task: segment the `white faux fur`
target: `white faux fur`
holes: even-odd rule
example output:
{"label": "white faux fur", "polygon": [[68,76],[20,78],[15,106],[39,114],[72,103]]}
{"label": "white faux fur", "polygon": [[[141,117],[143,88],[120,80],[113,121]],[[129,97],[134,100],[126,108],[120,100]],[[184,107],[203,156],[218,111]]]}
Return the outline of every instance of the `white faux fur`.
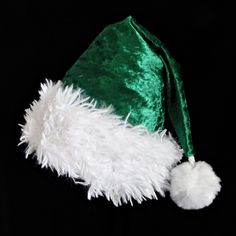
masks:
{"label": "white faux fur", "polygon": [[133,199],[140,203],[147,198],[150,199],[157,199],[156,192],[164,196],[164,191],[169,188],[170,169],[179,162],[182,156],[182,151],[173,139],[164,132],[149,133],[143,126],[132,126],[113,113],[112,106],[98,109],[97,110],[95,101],[90,101],[90,97],[84,97],[82,90],[75,90],[71,87],[64,87],[60,81],[55,84],[48,80],[46,83],[41,85],[40,97],[38,101],[34,101],[30,108],[26,110],[25,120],[26,122],[22,127],[21,143],[27,143],[26,157],[30,154],[35,153],[38,161],[43,167],[49,167],[56,170],[59,175],[66,175],[76,180],[82,179],[84,184],[89,186],[88,194],[88,198],[101,196],[103,195],[117,206],[123,203],[132,202]]}
{"label": "white faux fur", "polygon": [[171,172],[171,182],[170,193],[171,197],[176,204],[180,207],[184,209],[200,209],[210,205],[220,190],[221,188],[220,182],[220,178],[216,176],[211,166],[203,161],[194,162],[194,158],[192,157],[189,162],[185,162],[181,164],[174,168]]}

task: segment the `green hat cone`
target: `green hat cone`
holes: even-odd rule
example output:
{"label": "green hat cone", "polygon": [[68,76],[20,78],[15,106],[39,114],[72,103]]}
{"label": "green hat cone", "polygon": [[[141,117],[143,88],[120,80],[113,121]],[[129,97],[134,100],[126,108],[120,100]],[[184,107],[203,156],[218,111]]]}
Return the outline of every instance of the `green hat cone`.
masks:
{"label": "green hat cone", "polygon": [[[34,102],[26,112],[25,118],[26,122],[22,127],[21,143],[28,143],[26,154],[36,153],[37,160],[43,166],[53,168],[61,175],[66,175],[78,182],[88,186],[88,198],[103,196],[117,205],[135,200],[140,203],[145,199],[157,199],[157,193],[164,195],[165,190],[169,190],[172,198],[179,206],[185,209],[198,209],[209,205],[220,190],[220,180],[209,165],[204,162],[195,162],[190,125],[189,115],[182,81],[178,66],[162,42],[140,25],[131,16],[118,23],[107,26],[96,38],[88,48],[68,71],[63,80],[56,83],[49,81],[42,85],[39,100]],[[173,138],[165,132],[167,118],[171,121],[179,146]],[[182,148],[189,161],[175,167],[182,157]]]}
{"label": "green hat cone", "polygon": [[166,116],[169,116],[177,135],[186,155],[191,156],[194,154],[192,142],[189,115],[181,77],[178,66],[175,62],[162,42],[137,23],[132,17],[128,17],[123,21],[106,27],[96,38],[90,46],[66,74],[63,83],[66,85],[73,85],[74,88],[79,87],[85,90],[87,95],[97,100],[99,104],[113,105],[116,113],[125,118],[130,111],[129,122],[135,125],[143,124],[148,130],[152,132],[158,129],[163,130]]}

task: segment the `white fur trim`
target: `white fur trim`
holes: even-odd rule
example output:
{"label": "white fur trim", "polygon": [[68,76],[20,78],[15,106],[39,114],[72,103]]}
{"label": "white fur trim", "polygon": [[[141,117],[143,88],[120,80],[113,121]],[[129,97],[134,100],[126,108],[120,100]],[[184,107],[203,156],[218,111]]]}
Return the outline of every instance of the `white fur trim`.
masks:
{"label": "white fur trim", "polygon": [[171,172],[171,182],[170,193],[171,197],[176,204],[180,207],[184,209],[200,209],[210,205],[217,195],[221,188],[220,182],[220,178],[216,176],[211,166],[205,162],[201,161],[195,162],[194,157],[191,157],[189,162],[185,162],[181,164],[174,168]]}
{"label": "white fur trim", "polygon": [[182,156],[182,151],[170,135],[166,135],[165,132],[160,132],[150,133],[142,126],[133,126],[124,121],[118,116],[114,114],[111,106],[97,109],[95,101],[89,101],[90,97],[84,97],[81,89],[75,90],[71,87],[64,87],[60,81],[55,84],[48,80],[46,83],[41,85],[40,97],[38,101],[34,101],[30,108],[26,110],[25,121],[27,122],[22,127],[22,131],[21,142],[29,144],[26,151],[26,156],[35,152],[38,162],[44,167],[49,167],[56,170],[59,175],[67,175],[75,180],[82,179],[84,184],[89,186],[88,194],[88,198],[101,196],[105,196],[117,206],[123,203],[132,202],[132,198],[140,203],[147,198],[150,199],[157,199],[156,192],[164,196],[164,191],[169,188],[169,176],[171,168],[179,162]]}

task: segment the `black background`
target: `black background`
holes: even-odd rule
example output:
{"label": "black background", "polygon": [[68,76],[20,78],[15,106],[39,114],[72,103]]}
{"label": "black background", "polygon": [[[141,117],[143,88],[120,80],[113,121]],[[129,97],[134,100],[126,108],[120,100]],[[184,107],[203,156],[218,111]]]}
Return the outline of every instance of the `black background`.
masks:
{"label": "black background", "polygon": [[[1,71],[1,118],[6,119],[1,122],[2,132],[1,147],[2,151],[1,160],[1,235],[115,235],[168,235],[172,234],[189,235],[233,235],[234,211],[233,194],[234,160],[233,148],[233,102],[233,43],[232,36],[235,29],[232,16],[234,8],[225,1],[220,3],[192,1],[188,3],[162,0],[150,3],[146,1],[133,4],[112,1],[107,4],[88,2],[69,3],[68,1],[53,3],[36,3],[36,1],[9,1],[1,4],[1,56],[3,60]],[[39,85],[46,77],[56,81],[61,79],[69,68],[106,25],[122,20],[129,15],[134,16],[137,20],[165,43],[172,55],[181,65],[191,119],[194,144],[198,159],[204,160],[211,164],[222,180],[222,191],[210,207],[196,211],[185,211],[179,208],[168,197],[154,201],[149,201],[131,206],[127,205],[117,208],[103,198],[95,199],[90,201],[86,200],[86,189],[81,186],[75,186],[73,182],[48,170],[42,170],[32,158],[24,159],[24,146],[18,147],[20,132],[19,123],[23,123],[24,111],[37,96]]]}

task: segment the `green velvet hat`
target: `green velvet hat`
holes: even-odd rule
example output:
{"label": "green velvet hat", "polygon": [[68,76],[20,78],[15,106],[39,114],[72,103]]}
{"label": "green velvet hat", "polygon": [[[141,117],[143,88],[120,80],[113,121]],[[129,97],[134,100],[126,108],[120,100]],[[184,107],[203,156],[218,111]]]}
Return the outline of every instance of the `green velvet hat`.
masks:
{"label": "green velvet hat", "polygon": [[[26,156],[35,152],[38,162],[44,167],[49,167],[56,170],[59,175],[65,175],[74,179],[78,183],[88,186],[88,200],[93,197],[104,196],[117,206],[135,200],[140,203],[146,199],[155,199],[169,190],[172,199],[181,207],[185,209],[198,209],[209,205],[220,190],[220,180],[209,165],[203,161],[195,162],[191,133],[189,114],[179,67],[161,41],[136,22],[131,16],[122,21],[108,26],[99,34],[88,48],[67,72],[63,80],[56,83],[49,81],[41,85],[40,98],[31,105],[30,109],[26,110],[25,123],[22,127],[21,143],[27,143]],[[190,160],[178,166],[183,154]],[[172,136],[165,129],[174,129]]]}

